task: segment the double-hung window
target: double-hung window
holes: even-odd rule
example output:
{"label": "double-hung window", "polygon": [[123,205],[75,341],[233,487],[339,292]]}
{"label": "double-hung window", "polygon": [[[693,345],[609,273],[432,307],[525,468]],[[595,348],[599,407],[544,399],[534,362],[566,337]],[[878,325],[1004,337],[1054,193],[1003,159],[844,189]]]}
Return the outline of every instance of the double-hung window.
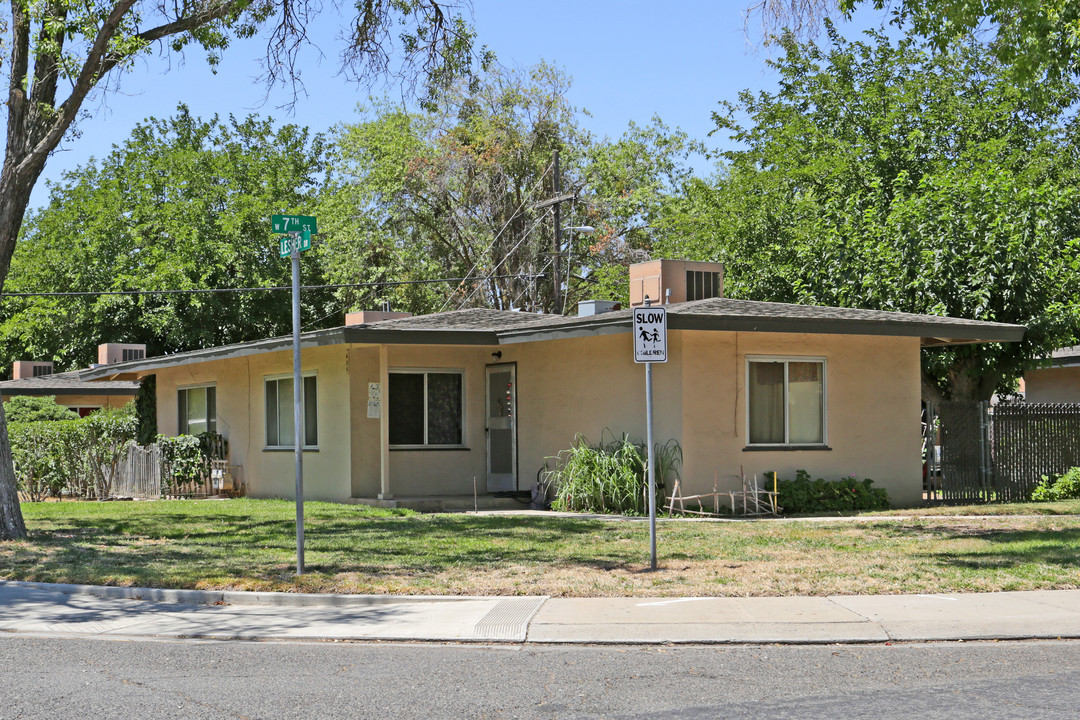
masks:
{"label": "double-hung window", "polygon": [[[266,428],[265,444],[268,449],[294,448],[295,439],[293,377],[291,375],[265,378],[265,406]],[[302,378],[301,413],[303,447],[313,449],[318,447],[317,377],[313,374],[306,374]]]}
{"label": "double-hung window", "polygon": [[389,373],[388,414],[390,445],[402,447],[459,447],[463,445],[464,375],[460,370],[411,370],[393,370]]}
{"label": "double-hung window", "polygon": [[184,435],[196,435],[206,432],[216,432],[216,388],[212,385],[199,386],[182,388],[178,389],[178,433]]}
{"label": "double-hung window", "polygon": [[826,445],[826,361],[822,358],[751,358],[747,362],[748,445]]}

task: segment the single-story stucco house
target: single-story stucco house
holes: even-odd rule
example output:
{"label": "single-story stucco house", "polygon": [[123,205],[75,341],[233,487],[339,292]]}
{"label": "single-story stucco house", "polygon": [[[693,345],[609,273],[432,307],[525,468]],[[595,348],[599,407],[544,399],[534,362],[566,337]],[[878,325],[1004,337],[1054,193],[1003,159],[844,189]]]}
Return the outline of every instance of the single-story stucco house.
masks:
{"label": "single-story stucco house", "polygon": [[1025,401],[1035,403],[1080,403],[1080,345],[1058,349],[1052,352],[1050,366],[1027,371],[1024,376],[1024,385]]}
{"label": "single-story stucco house", "polygon": [[[302,373],[305,498],[434,507],[472,507],[475,481],[482,501],[499,493],[530,490],[549,458],[570,446],[577,432],[597,442],[604,430],[645,437],[645,369],[633,361],[630,309],[573,317],[484,309],[469,309],[414,317],[354,314],[344,327],[302,334]],[[750,476],[775,470],[785,477],[802,468],[820,477],[866,476],[887,489],[894,503],[907,505],[921,502],[920,351],[922,347],[958,343],[1018,341],[1025,332],[1022,326],[923,315],[709,298],[668,303],[668,362],[654,366],[655,440],[678,440],[684,452],[683,493],[711,492],[716,478],[722,489],[738,489],[740,469]],[[108,365],[87,372],[91,378],[128,381],[155,374],[159,432],[169,434],[214,429],[229,439],[230,463],[239,466],[248,495],[291,498],[294,487],[292,338],[282,337]]]}

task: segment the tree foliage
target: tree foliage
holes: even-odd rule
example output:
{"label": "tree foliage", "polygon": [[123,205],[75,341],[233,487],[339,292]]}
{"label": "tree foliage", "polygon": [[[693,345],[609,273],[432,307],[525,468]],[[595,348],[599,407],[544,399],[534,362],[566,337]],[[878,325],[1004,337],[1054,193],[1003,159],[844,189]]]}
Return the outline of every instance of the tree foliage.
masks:
{"label": "tree foliage", "polygon": [[[366,299],[391,301],[395,308],[419,312],[473,306],[554,310],[592,293],[587,278],[597,269],[625,262],[631,248],[648,244],[642,237],[663,192],[689,173],[683,161],[696,145],[658,120],[645,127],[632,126],[619,141],[597,140],[579,128],[579,111],[565,100],[570,81],[562,71],[542,63],[526,71],[493,68],[470,83],[459,83],[440,92],[427,110],[414,114],[384,102],[367,111],[362,121],[340,126],[336,132],[331,184],[318,216],[326,239],[321,251],[331,279],[342,282],[449,277],[480,277],[488,279],[442,286],[404,285]],[[555,302],[552,279],[556,257],[552,208],[542,204],[555,195],[553,160],[555,150],[560,151],[560,193],[574,196],[562,205],[562,227],[594,226],[597,234],[565,233],[559,245],[558,268],[567,302]],[[366,296],[355,293],[351,301],[362,305]]]}
{"label": "tree foliage", "polygon": [[1080,183],[1076,174],[1077,126],[1069,109],[1077,89],[1067,81],[1048,86],[1041,103],[1031,105],[984,46],[967,44],[940,55],[910,37],[896,44],[873,32],[867,42],[847,42],[831,29],[828,50],[784,38],[785,56],[775,63],[782,79],[777,94],[746,92],[716,115],[719,128],[729,131],[744,147],[727,154],[728,168],[713,184],[696,183],[670,208],[668,222],[681,230],[667,246],[668,253],[718,260],[726,264],[725,292],[734,297],[917,312],[1028,325],[1025,341],[1013,344],[968,346],[924,352],[923,396],[988,399],[995,389],[1006,386],[1033,360],[1074,339],[1077,329]]}
{"label": "tree foliage", "polygon": [[1013,77],[1034,90],[1042,80],[1058,80],[1064,75],[1080,75],[1080,4],[1072,0],[757,0],[746,7],[747,29],[754,17],[760,19],[761,33],[766,38],[780,36],[785,27],[811,38],[823,19],[840,14],[849,18],[857,7],[868,6],[880,11],[891,11],[894,23],[928,39],[938,51],[944,52],[956,41],[974,37],[980,39],[985,37],[998,60],[1009,66]]}
{"label": "tree foliage", "polygon": [[[13,263],[7,291],[118,291],[290,286],[290,271],[268,229],[271,213],[312,213],[324,166],[325,144],[321,137],[293,125],[276,126],[270,119],[198,119],[181,104],[176,115],[164,120],[152,118],[134,128],[131,138],[99,162],[95,160],[65,174],[62,183],[51,187],[50,204],[30,217]],[[27,357],[49,358],[66,367],[83,367],[93,360],[90,354],[99,342],[146,342],[149,355],[157,355],[287,334],[292,324],[287,291],[232,293],[6,298],[6,318],[0,326],[0,364]],[[308,292],[303,295],[305,317],[324,318],[328,292]],[[301,258],[305,283],[318,284],[322,276],[313,258]]]}
{"label": "tree foliage", "polygon": [[[264,76],[268,83],[297,78],[295,60],[306,39],[306,25],[324,6],[307,0],[274,2],[267,0],[196,0],[180,3],[158,3],[141,0],[27,0],[13,3],[0,12],[4,59],[0,66],[8,81],[5,157],[0,174],[0,291],[4,287],[31,193],[49,157],[72,126],[92,92],[115,88],[121,75],[158,49],[179,53],[193,43],[202,47],[214,65],[233,37],[250,37],[269,26]],[[341,62],[346,73],[368,81],[385,75],[395,50],[402,59],[401,70],[405,77],[425,76],[436,86],[445,84],[472,63],[472,29],[460,15],[450,14],[439,0],[379,0],[357,3]],[[0,406],[0,539],[25,537],[26,531],[18,504],[5,418]]]}
{"label": "tree foliage", "polygon": [[24,423],[44,421],[56,421],[77,419],[77,415],[72,410],[57,403],[54,396],[15,396],[5,400],[5,412],[9,422],[14,423]]}

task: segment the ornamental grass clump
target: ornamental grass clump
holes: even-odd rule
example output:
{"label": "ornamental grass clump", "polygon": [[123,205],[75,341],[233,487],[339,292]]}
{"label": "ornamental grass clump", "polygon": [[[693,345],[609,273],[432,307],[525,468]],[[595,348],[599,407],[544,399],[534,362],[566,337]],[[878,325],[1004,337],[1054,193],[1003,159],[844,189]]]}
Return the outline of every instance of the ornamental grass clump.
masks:
{"label": "ornamental grass clump", "polygon": [[[643,442],[633,440],[625,434],[594,446],[582,434],[577,434],[570,448],[549,459],[554,462],[554,468],[544,472],[542,477],[545,486],[553,490],[554,496],[551,506],[553,510],[613,514],[644,515],[648,508],[647,449]],[[667,481],[674,479],[682,467],[682,449],[674,439],[664,444],[656,444],[654,451],[656,466],[657,506],[661,506]]]}

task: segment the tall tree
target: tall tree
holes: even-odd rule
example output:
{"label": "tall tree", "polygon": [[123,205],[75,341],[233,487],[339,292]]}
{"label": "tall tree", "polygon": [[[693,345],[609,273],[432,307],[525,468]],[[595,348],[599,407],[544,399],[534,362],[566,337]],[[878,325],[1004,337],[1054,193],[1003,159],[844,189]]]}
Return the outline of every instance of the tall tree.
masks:
{"label": "tall tree", "polygon": [[[597,140],[579,128],[579,112],[565,100],[570,80],[558,69],[542,64],[525,71],[496,68],[469,84],[461,83],[440,93],[424,112],[411,113],[386,103],[375,107],[362,121],[338,128],[331,189],[320,212],[325,264],[336,282],[374,281],[385,278],[478,277],[487,279],[440,286],[398,286],[377,297],[414,312],[473,306],[556,310],[553,276],[557,261],[565,309],[587,294],[619,293],[617,289],[593,283],[606,269],[626,262],[634,249],[647,246],[646,229],[662,195],[690,173],[683,161],[696,145],[657,119],[644,128],[632,125],[619,141]],[[556,257],[551,206],[544,203],[555,195],[553,153],[560,150],[560,195],[573,195],[562,207],[563,237]],[[593,225],[596,234],[584,235],[569,228]]]}
{"label": "tall tree", "polygon": [[[1072,106],[1078,89],[1070,82],[1048,83],[1040,103],[1030,104],[984,46],[966,44],[939,55],[910,37],[894,45],[883,34],[870,34],[870,42],[845,42],[831,27],[828,51],[784,37],[785,56],[776,63],[781,79],[778,93],[744,94],[717,116],[717,123],[745,147],[727,154],[728,166],[713,185],[693,184],[670,212],[669,222],[684,233],[670,244],[676,253],[726,262],[725,290],[730,296],[947,315],[1028,325],[1023,343],[967,346],[924,352],[923,391],[926,398],[988,399],[994,391],[1008,386],[1030,361],[1073,339],[1080,324],[1074,304],[1080,290],[1080,181],[1075,170],[1079,136]],[[735,119],[749,117],[745,128]]]}
{"label": "tall tree", "polygon": [[[156,49],[178,53],[194,43],[204,48],[213,64],[233,37],[249,37],[269,27],[266,79],[272,83],[292,77],[298,51],[304,46],[306,25],[322,6],[309,1],[196,0],[182,3],[158,3],[141,0],[111,0],[84,2],[69,0],[19,0],[0,13],[0,26],[5,34],[3,71],[8,81],[5,158],[0,175],[0,291],[5,283],[32,191],[50,155],[70,129],[92,93],[114,87],[120,75],[134,67],[138,58],[151,56]],[[471,61],[472,30],[460,15],[449,15],[439,0],[373,0],[356,4],[356,15],[345,34],[348,42],[341,59],[345,70],[364,80],[385,74],[395,51],[402,53],[404,70],[443,82]],[[25,528],[18,503],[5,420],[0,406],[0,539],[25,537]]]}
{"label": "tall tree", "polygon": [[891,10],[895,24],[910,28],[916,34],[928,38],[939,51],[945,51],[954,41],[985,33],[990,39],[990,47],[1000,61],[1009,66],[1015,78],[1033,88],[1038,81],[1080,74],[1080,4],[1073,0],[756,0],[747,6],[745,16],[748,28],[754,18],[759,18],[762,35],[778,37],[784,28],[791,28],[796,34],[812,36],[823,19],[839,14],[849,18],[858,6],[868,6],[880,11]]}
{"label": "tall tree", "polygon": [[[326,157],[323,139],[293,125],[278,126],[258,117],[200,120],[181,105],[176,116],[163,120],[151,118],[135,128],[130,138],[104,158],[66,173],[62,182],[52,187],[48,206],[29,216],[6,288],[9,293],[42,291],[63,292],[154,290],[182,291],[196,289],[288,286],[290,271],[267,232],[268,216],[280,212],[313,213]],[[287,334],[291,324],[289,305],[281,291],[246,293],[129,295],[5,298],[0,333],[0,364],[30,357],[54,360],[61,368],[83,367],[93,361],[95,345],[105,341],[146,343],[150,354],[163,354]],[[304,293],[305,317],[325,317],[329,292]],[[321,284],[320,268],[308,252],[302,260],[306,284]]]}
{"label": "tall tree", "polygon": [[507,309],[511,307],[551,307],[548,288],[531,279],[550,265],[553,244],[550,210],[534,207],[552,195],[552,162],[554,150],[562,150],[563,192],[575,192],[581,185],[575,166],[589,137],[577,127],[574,109],[566,102],[567,77],[555,68],[542,64],[527,71],[494,68],[472,83],[460,82],[439,92],[430,106],[422,112],[410,112],[385,102],[378,105],[360,122],[341,126],[336,136],[331,191],[319,218],[325,238],[323,249],[331,276],[340,281],[386,278],[484,277],[488,280],[443,286],[400,286],[382,296],[400,308],[418,312],[477,305]]}

